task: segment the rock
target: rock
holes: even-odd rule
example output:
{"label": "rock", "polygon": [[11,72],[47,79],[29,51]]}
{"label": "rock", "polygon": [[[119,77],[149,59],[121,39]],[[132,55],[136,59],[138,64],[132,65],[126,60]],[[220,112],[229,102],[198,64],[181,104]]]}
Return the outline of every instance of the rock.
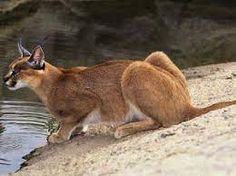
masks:
{"label": "rock", "polygon": [[35,13],[38,8],[39,1],[35,0],[36,1],[28,0],[10,0],[6,1],[1,1],[0,4],[0,25],[5,25],[20,19],[28,16],[33,13]]}

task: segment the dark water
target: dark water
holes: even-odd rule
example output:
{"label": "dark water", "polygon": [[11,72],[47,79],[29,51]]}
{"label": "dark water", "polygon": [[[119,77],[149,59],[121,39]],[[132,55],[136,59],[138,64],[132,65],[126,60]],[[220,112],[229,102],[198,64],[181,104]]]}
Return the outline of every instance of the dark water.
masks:
{"label": "dark water", "polygon": [[[88,66],[107,60],[114,59],[143,59],[150,53],[157,50],[162,50],[169,54],[177,65],[183,68],[205,64],[235,61],[236,55],[236,27],[235,23],[236,11],[236,4],[232,1],[179,1],[178,3],[174,1],[142,0],[114,1],[59,1],[34,1],[25,4],[14,10],[6,16],[0,13],[0,78],[7,72],[8,65],[18,54],[16,46],[19,36],[23,37],[26,46],[30,51],[48,35],[48,39],[42,44],[46,54],[46,60],[55,65],[63,67],[69,67],[81,65]],[[38,147],[46,144],[46,138],[48,129],[47,125],[49,116],[46,110],[34,93],[27,89],[21,90],[14,92],[8,90],[4,87],[0,85],[0,175],[6,173],[13,172],[18,169],[23,161],[22,157],[34,149]],[[8,1],[4,1],[6,5]],[[4,4],[0,2],[0,6]]]}

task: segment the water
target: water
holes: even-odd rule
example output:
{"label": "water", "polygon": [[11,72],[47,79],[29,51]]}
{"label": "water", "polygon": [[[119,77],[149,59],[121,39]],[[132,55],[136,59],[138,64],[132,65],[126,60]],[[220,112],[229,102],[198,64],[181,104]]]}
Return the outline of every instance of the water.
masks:
{"label": "water", "polygon": [[[89,2],[71,1],[51,1],[47,2],[41,1],[31,1],[35,4],[20,8],[5,20],[0,16],[0,51],[0,79],[7,71],[8,65],[13,59],[19,55],[16,46],[19,36],[23,36],[26,48],[31,51],[40,40],[46,36],[50,36],[43,45],[46,55],[46,60],[55,65],[68,68],[74,66],[88,66],[99,63],[106,60],[117,59],[142,59],[152,52],[158,50],[162,50],[168,53],[178,66],[182,68],[205,64],[233,61],[236,56],[235,48],[236,36],[233,6],[222,0],[215,1],[209,6],[210,2],[196,5],[197,1],[186,5],[184,1],[180,3],[150,0],[141,1],[137,0],[121,1],[93,1]],[[0,88],[0,175],[2,174],[16,171],[24,160],[22,157],[34,149],[46,144],[47,130],[48,132],[47,122],[50,116],[47,112],[46,108],[40,103],[39,99],[33,92],[28,89],[15,91],[10,91],[1,85]]]}
{"label": "water", "polygon": [[1,127],[3,132],[0,135],[0,175],[8,172],[17,170],[20,166],[19,163],[21,163],[25,160],[21,158],[37,147],[42,146],[46,144],[47,128],[48,114],[44,106],[40,103],[25,101],[0,101],[1,113],[0,117],[0,121]]}

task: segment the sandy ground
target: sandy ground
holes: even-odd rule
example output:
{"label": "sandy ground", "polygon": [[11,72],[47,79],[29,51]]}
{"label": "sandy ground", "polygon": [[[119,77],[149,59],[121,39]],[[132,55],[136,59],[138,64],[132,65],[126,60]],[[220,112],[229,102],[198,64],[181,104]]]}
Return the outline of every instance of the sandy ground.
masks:
{"label": "sandy ground", "polygon": [[[86,175],[129,175],[140,176],[147,175],[154,176],[158,175],[169,176],[203,176],[207,175],[222,176],[236,176],[236,107],[232,106],[227,108],[208,113],[190,121],[164,129],[140,133],[120,140],[116,140],[110,135],[101,134],[97,135],[88,134],[84,136],[75,137],[74,139],[63,144],[46,146],[35,151],[34,156],[27,162],[28,166],[25,167],[18,172],[11,175],[18,176],[38,176],[61,175],[65,176]],[[190,91],[195,105],[201,106],[205,106],[218,101],[236,99],[236,62],[233,63],[214,65],[192,68],[184,71],[188,79]]]}

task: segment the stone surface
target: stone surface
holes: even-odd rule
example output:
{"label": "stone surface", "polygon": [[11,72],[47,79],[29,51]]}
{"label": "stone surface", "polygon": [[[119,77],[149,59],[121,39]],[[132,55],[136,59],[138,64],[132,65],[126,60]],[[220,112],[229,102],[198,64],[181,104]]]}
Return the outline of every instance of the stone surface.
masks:
{"label": "stone surface", "polygon": [[[93,136],[88,134],[82,137],[77,137],[70,141],[59,145],[50,145],[37,150],[34,157],[27,162],[29,166],[12,175],[17,176],[38,176],[65,175],[69,176],[80,175],[124,175],[137,176],[149,175],[154,176],[158,175],[169,176],[202,176],[206,175],[211,176],[236,176],[236,110],[235,105],[224,109],[219,110],[206,114],[187,122],[164,129],[140,133],[120,140],[116,140],[111,136],[103,134]],[[195,105],[201,106],[205,106],[219,101],[236,99],[236,77],[232,75],[236,69],[236,62],[231,62],[233,63],[213,65],[191,68],[183,71],[188,77],[189,88]],[[232,78],[228,79],[229,75]]]}

